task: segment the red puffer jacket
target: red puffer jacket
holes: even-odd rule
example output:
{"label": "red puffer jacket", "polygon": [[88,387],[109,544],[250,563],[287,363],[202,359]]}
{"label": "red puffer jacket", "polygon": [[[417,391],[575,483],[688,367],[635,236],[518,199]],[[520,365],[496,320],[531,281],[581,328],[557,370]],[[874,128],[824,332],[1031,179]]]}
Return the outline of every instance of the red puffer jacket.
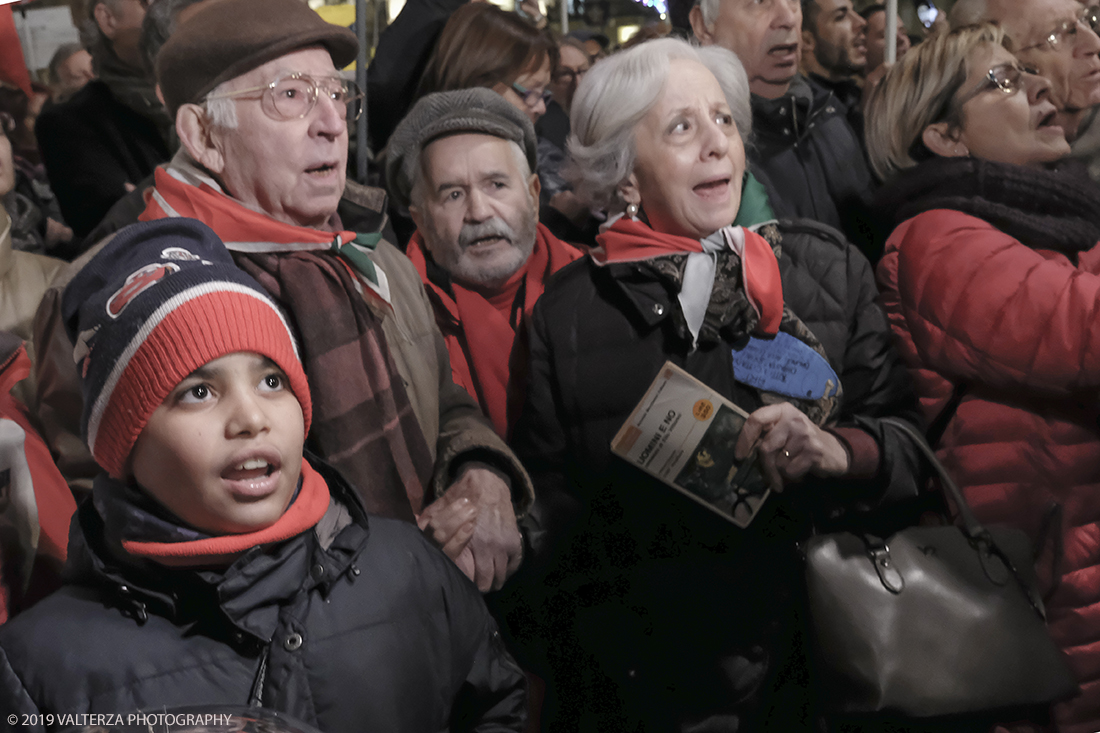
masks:
{"label": "red puffer jacket", "polygon": [[[1094,733],[1100,726],[1100,399],[1100,246],[1079,254],[1077,264],[1061,253],[1032,249],[977,217],[938,208],[905,221],[892,233],[877,272],[879,287],[899,348],[914,377],[926,418],[931,422],[943,410],[957,382],[968,388],[945,432],[938,453],[982,521],[1020,526],[1043,548],[1037,567],[1047,589],[1056,588],[1048,603],[1048,620],[1052,635],[1069,656],[1084,694],[1055,708],[1055,722],[1063,733]],[[1056,517],[1063,516],[1050,533],[1043,530],[1044,517]]]}

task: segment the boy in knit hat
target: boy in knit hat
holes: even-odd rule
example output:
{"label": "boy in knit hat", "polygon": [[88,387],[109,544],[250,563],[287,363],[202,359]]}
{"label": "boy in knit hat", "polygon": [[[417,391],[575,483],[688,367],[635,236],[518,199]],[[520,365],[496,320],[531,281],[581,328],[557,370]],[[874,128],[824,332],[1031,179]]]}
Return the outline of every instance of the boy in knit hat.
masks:
{"label": "boy in knit hat", "polygon": [[309,389],[288,323],[257,282],[238,269],[214,233],[198,221],[180,218],[135,225],[118,234],[81,272],[66,289],[63,307],[84,387],[84,435],[103,471],[72,525],[66,587],[0,629],[0,720],[16,715],[31,731],[65,727],[66,714],[114,714],[202,705],[251,705],[280,710],[329,733],[360,731],[522,730],[524,678],[507,653],[475,587],[409,523],[366,516],[356,493],[330,467],[302,456],[312,411]]}

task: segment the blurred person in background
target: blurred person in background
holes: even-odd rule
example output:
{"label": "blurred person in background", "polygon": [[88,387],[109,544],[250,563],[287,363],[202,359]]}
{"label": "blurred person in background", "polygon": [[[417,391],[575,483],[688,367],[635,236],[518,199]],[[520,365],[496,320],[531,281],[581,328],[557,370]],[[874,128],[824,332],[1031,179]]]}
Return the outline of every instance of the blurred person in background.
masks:
{"label": "blurred person in background", "polygon": [[1050,632],[1075,669],[1083,694],[1054,708],[1056,730],[1075,733],[1100,729],[1100,605],[1100,448],[1095,397],[1100,387],[1100,246],[1100,190],[1076,166],[1054,166],[1069,152],[1052,83],[1014,57],[1004,29],[986,23],[935,35],[913,49],[884,76],[869,103],[867,139],[873,165],[885,181],[880,204],[897,222],[877,272],[882,298],[901,352],[915,380],[932,442],[980,521],[1012,525],[1025,531],[1034,543]]}
{"label": "blurred person in background", "polygon": [[98,224],[113,204],[169,158],[172,122],[155,93],[153,80],[142,62],[139,46],[140,31],[149,0],[89,0],[87,21],[81,30],[82,42],[92,55],[96,78],[65,102],[48,108],[38,119],[36,133],[42,158],[65,220],[80,241]]}
{"label": "blurred person in background", "polygon": [[[874,4],[863,9],[860,14],[866,20],[866,63],[862,74],[866,80],[885,63],[886,36],[885,30],[886,22],[886,9],[884,4]],[[911,44],[903,22],[899,16],[897,20],[896,41],[896,59],[900,61],[909,49]]]}
{"label": "blurred person in background", "polygon": [[14,186],[3,193],[2,200],[12,223],[12,235],[16,249],[43,254],[57,254],[74,237],[71,229],[64,225],[57,201],[49,185],[44,167],[40,163],[34,135],[27,125],[29,101],[25,93],[16,87],[0,84],[0,124],[4,129],[15,177]]}
{"label": "blurred person in background", "polygon": [[862,119],[860,113],[862,89],[857,77],[864,72],[866,64],[866,22],[854,9],[850,0],[804,0],[802,7],[802,70],[811,79],[823,87],[832,91],[849,112],[849,118],[858,133],[862,135]]}
{"label": "blurred person in background", "polygon": [[[20,174],[14,160],[11,141],[6,133],[14,127],[11,118],[0,111],[0,332],[9,332],[25,343],[28,356],[33,362],[35,355],[32,333],[33,318],[52,279],[64,265],[63,261],[32,252],[18,246],[35,237],[38,233],[24,231],[19,228],[27,220],[26,210],[34,206],[16,193],[16,185]],[[15,396],[25,405],[32,405],[35,388],[34,379],[27,379],[20,382]],[[0,391],[0,399],[7,395],[12,385],[8,385],[9,389]],[[20,218],[12,217],[8,209],[13,209]]]}
{"label": "blurred person in background", "polygon": [[56,50],[49,63],[48,68],[50,80],[54,87],[53,102],[62,102],[66,100],[95,78],[91,54],[79,43],[70,43],[62,45]]}
{"label": "blurred person in background", "polygon": [[847,118],[847,109],[833,93],[799,74],[800,46],[802,39],[802,6],[798,0],[698,0],[688,15],[695,37],[704,45],[719,45],[735,53],[744,65],[752,95],[754,144],[747,152],[755,174],[767,188],[769,199],[779,217],[805,217],[839,229],[874,261],[876,257],[876,233],[870,223],[869,202],[875,186],[859,136]]}
{"label": "blurred person in background", "polygon": [[447,22],[420,84],[420,94],[485,86],[498,93],[535,123],[546,111],[546,105],[552,94],[550,87],[553,70],[558,66],[559,52],[551,37],[514,13],[509,13],[489,3],[470,3],[458,9]]}
{"label": "blurred person in background", "polygon": [[572,242],[594,245],[594,237],[601,219],[594,218],[586,205],[572,193],[571,187],[560,173],[567,157],[566,143],[570,130],[569,116],[575,91],[591,67],[588,55],[582,43],[575,38],[565,37],[559,43],[559,63],[552,76],[551,89],[553,97],[547,104],[547,111],[536,123],[535,127],[538,138],[538,174],[541,185],[540,198],[542,220],[558,237]]}

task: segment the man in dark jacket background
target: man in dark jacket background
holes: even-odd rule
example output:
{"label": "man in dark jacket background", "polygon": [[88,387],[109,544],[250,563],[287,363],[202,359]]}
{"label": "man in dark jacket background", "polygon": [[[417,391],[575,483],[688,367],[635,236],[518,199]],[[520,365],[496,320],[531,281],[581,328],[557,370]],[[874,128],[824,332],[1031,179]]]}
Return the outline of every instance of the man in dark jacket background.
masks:
{"label": "man in dark jacket background", "polygon": [[141,61],[139,41],[147,0],[89,0],[88,18],[82,32],[82,41],[91,54],[98,79],[90,82],[67,101],[44,110],[37,120],[35,132],[50,182],[65,219],[79,242],[95,227],[112,205],[170,157],[169,141],[173,122],[154,93],[154,82]]}
{"label": "man in dark jacket background", "polygon": [[781,218],[806,217],[842,230],[852,242],[866,251],[873,249],[874,234],[867,220],[867,207],[873,188],[873,180],[857,134],[846,117],[847,109],[832,93],[798,74],[803,13],[799,0],[702,0],[691,9],[689,16],[694,35],[703,45],[718,44],[736,53],[748,74],[753,114],[754,146],[746,151],[754,174],[765,186],[776,214]]}
{"label": "man in dark jacket background", "polygon": [[802,7],[803,14],[802,31],[802,66],[810,80],[833,93],[846,108],[849,121],[862,141],[862,102],[863,89],[856,76],[862,74],[867,63],[867,23],[854,9],[850,0],[804,0]]}

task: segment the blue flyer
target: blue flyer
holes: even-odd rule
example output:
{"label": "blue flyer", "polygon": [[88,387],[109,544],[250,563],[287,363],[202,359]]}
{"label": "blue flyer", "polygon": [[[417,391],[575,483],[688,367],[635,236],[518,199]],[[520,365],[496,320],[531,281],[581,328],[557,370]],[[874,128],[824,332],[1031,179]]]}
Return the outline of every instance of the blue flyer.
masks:
{"label": "blue flyer", "polygon": [[744,346],[732,350],[734,376],[737,381],[759,389],[801,399],[817,399],[835,395],[838,389],[839,379],[827,360],[805,343],[786,333],[780,332],[773,338],[759,338],[751,335]]}

